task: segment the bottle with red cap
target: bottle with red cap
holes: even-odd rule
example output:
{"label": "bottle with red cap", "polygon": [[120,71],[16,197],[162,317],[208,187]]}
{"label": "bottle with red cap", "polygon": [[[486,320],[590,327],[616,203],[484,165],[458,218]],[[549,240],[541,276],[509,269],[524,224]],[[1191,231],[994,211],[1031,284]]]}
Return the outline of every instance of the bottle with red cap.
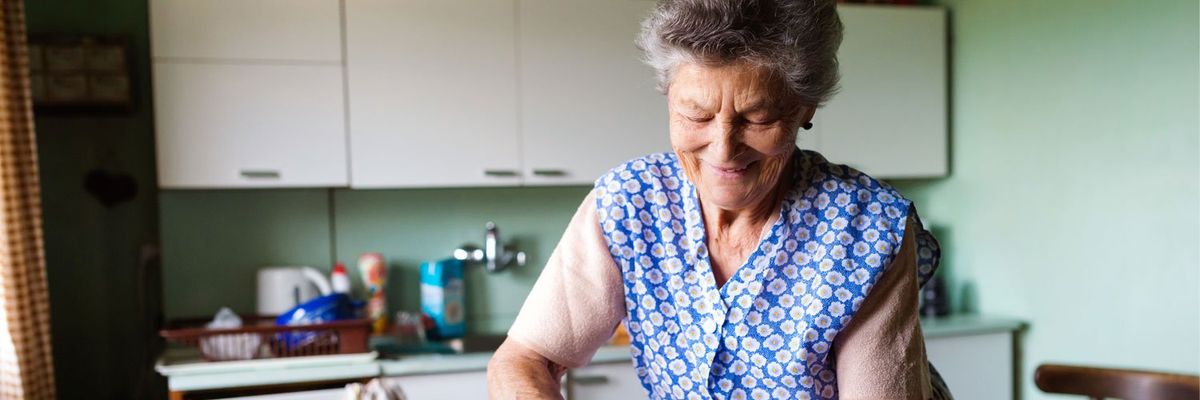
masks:
{"label": "bottle with red cap", "polygon": [[350,294],[350,280],[347,275],[345,265],[341,262],[337,262],[334,267],[332,272],[330,281],[333,293]]}

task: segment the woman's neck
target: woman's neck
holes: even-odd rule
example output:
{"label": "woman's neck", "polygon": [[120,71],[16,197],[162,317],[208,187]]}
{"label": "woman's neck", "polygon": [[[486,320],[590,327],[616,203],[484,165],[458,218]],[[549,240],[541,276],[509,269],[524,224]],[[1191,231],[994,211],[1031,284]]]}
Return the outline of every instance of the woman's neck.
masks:
{"label": "woman's neck", "polygon": [[706,226],[710,234],[717,232],[743,232],[748,228],[752,230],[763,226],[778,212],[780,204],[791,185],[791,177],[793,173],[793,162],[788,162],[779,175],[771,191],[765,195],[752,206],[740,209],[723,209],[719,207],[701,207]]}

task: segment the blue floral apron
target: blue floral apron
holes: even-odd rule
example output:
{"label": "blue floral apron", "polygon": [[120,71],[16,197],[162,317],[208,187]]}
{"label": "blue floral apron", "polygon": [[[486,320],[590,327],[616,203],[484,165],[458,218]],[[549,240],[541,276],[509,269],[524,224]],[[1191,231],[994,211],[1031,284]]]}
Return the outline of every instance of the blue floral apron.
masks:
{"label": "blue floral apron", "polygon": [[[849,323],[874,284],[898,252],[909,214],[916,211],[894,189],[853,169],[830,163],[816,152],[796,150],[793,188],[784,196],[777,219],[755,251],[722,287],[716,285],[706,244],[706,232],[695,187],[686,177],[673,153],[655,154],[625,163],[596,181],[595,192],[602,230],[610,250],[623,275],[631,350],[638,377],[653,398],[739,399],[746,398],[837,398],[836,376],[831,349],[837,334]],[[918,274],[922,285],[935,270],[938,254],[936,242],[922,229],[918,239]]]}

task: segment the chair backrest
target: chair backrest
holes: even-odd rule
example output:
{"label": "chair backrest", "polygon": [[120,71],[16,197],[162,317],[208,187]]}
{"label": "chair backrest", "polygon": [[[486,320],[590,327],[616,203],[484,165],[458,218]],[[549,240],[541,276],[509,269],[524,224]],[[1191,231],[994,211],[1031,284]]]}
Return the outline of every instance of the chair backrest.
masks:
{"label": "chair backrest", "polygon": [[1036,369],[1034,379],[1039,389],[1048,393],[1084,395],[1094,399],[1113,398],[1128,400],[1200,400],[1200,376],[1144,371],[1047,364],[1043,364]]}

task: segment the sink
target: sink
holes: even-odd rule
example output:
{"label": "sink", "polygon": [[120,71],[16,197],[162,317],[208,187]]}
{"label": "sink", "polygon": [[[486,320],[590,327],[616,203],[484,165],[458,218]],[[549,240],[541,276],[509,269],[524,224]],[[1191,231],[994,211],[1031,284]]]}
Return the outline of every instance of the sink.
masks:
{"label": "sink", "polygon": [[466,353],[493,352],[503,343],[506,338],[506,334],[479,334],[475,335],[469,335],[462,338],[451,339],[444,342],[457,353],[462,354]]}

